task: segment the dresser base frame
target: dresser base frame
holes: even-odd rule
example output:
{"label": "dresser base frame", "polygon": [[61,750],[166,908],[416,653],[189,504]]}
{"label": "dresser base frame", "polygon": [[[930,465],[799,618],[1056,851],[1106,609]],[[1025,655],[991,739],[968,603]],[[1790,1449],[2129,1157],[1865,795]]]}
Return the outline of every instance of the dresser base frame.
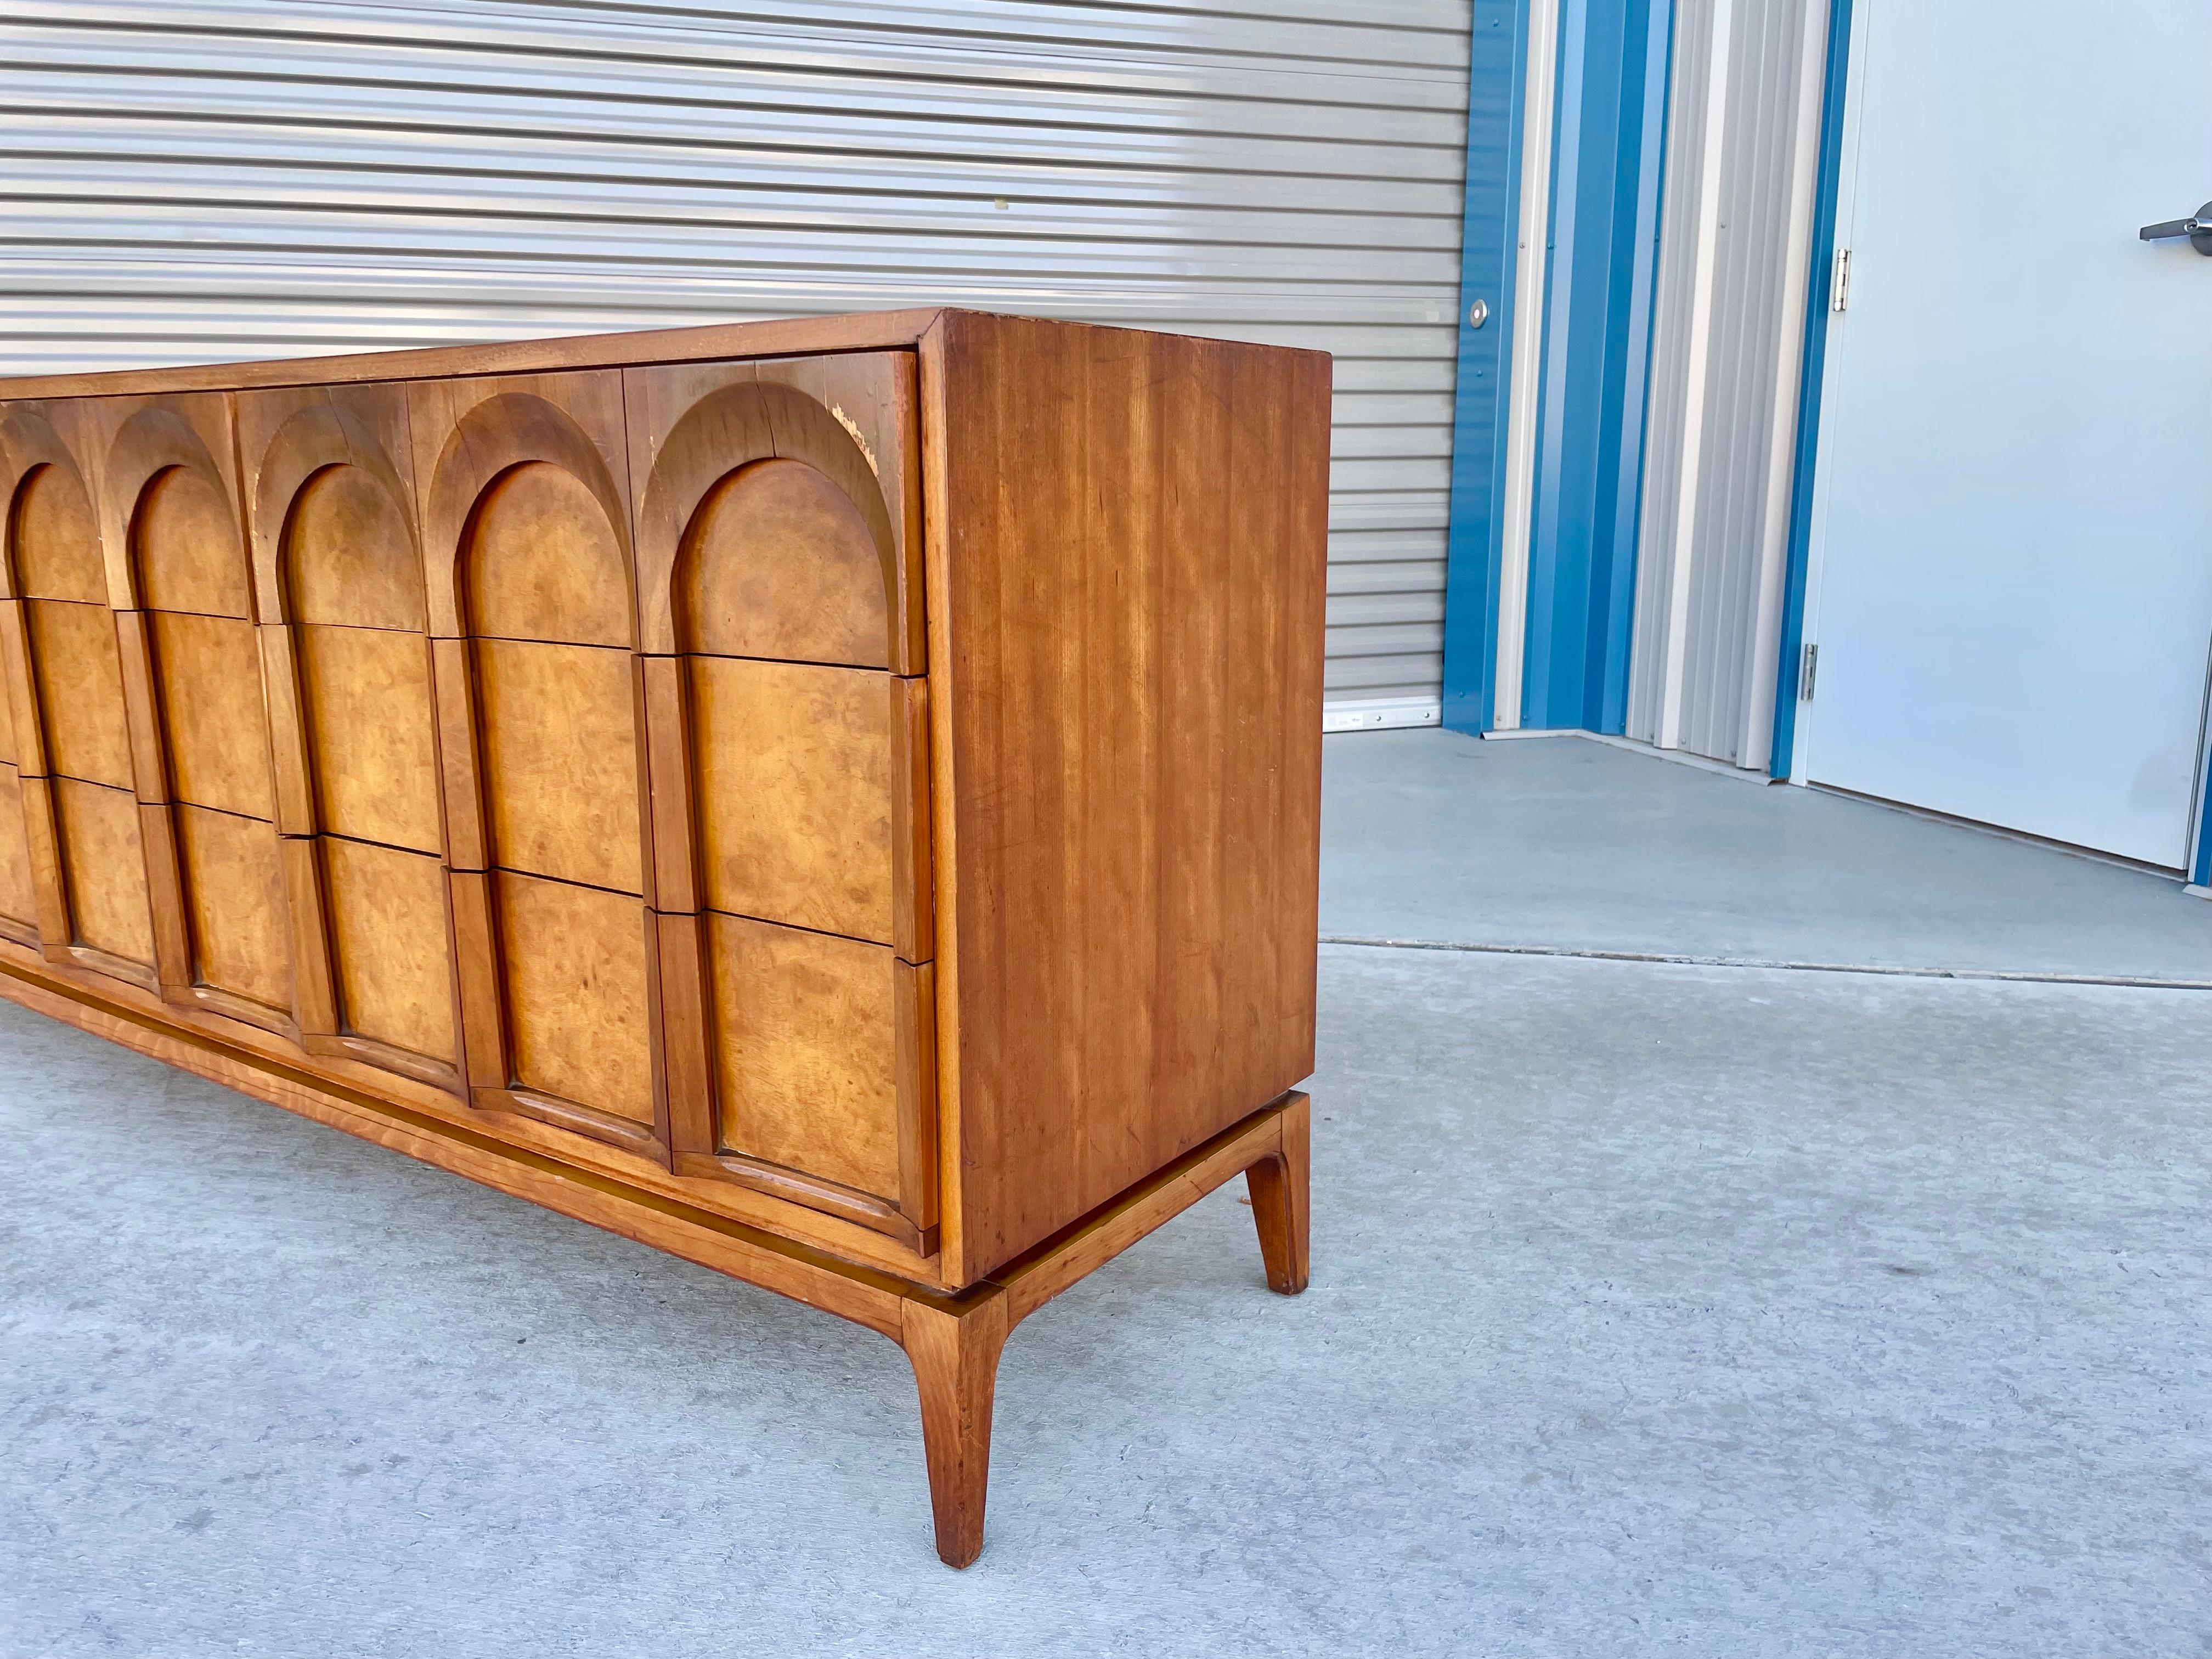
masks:
{"label": "dresser base frame", "polygon": [[1240,1173],[1246,1175],[1269,1289],[1283,1295],[1297,1294],[1308,1285],[1310,1100],[1294,1090],[1014,1261],[957,1298],[909,1297],[902,1305],[899,1340],[917,1374],[939,1556],[954,1568],[971,1565],[981,1550],[995,1375],[1006,1337],[1021,1320]]}
{"label": "dresser base frame", "polygon": [[1005,1340],[1021,1320],[1238,1174],[1246,1174],[1268,1286],[1280,1294],[1297,1294],[1308,1283],[1310,1099],[1292,1090],[966,1290],[952,1294],[909,1282],[607,1176],[584,1170],[409,1109],[144,1010],[116,1006],[27,964],[0,958],[0,997],[252,1097],[550,1209],[868,1327],[901,1344],[916,1373],[939,1556],[955,1568],[972,1564],[981,1550],[995,1375]]}

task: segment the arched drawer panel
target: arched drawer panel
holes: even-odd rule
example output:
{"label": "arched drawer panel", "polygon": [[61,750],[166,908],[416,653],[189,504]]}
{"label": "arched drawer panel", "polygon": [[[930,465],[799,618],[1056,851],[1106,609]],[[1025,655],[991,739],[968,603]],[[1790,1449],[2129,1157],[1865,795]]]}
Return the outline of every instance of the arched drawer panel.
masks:
{"label": "arched drawer panel", "polygon": [[926,1250],[935,1220],[933,918],[913,359],[895,351],[827,358],[676,366],[627,371],[658,890],[664,915],[659,934],[679,1171],[730,1180],[857,1221]]}
{"label": "arched drawer panel", "polygon": [[769,459],[751,462],[723,474],[700,501],[685,531],[677,565],[678,645],[686,653],[888,668],[890,649],[883,555],[868,518],[827,472],[803,459]]}
{"label": "arched drawer panel", "polygon": [[11,516],[11,592],[21,597],[106,607],[108,601],[105,568],[93,507],[76,457],[62,448],[58,435],[46,427],[44,443],[25,455],[28,465],[15,491]]}
{"label": "arched drawer panel", "polygon": [[150,988],[156,983],[152,920],[117,620],[108,601],[108,568],[89,479],[96,475],[87,457],[97,447],[80,406],[32,404],[0,411],[0,488],[7,494],[6,543],[0,556],[0,639],[9,662],[10,806],[0,811],[0,929],[56,961],[118,976]]}
{"label": "arched drawer panel", "polygon": [[425,544],[465,1061],[474,1103],[668,1162],[667,1104],[642,716],[620,374],[607,373],[420,383],[410,390]]}
{"label": "arched drawer panel", "polygon": [[404,386],[374,385],[250,393],[240,398],[240,432],[252,514],[253,567],[264,675],[270,691],[285,875],[301,966],[296,1006],[305,1044],[458,1091],[461,1072],[430,645]]}
{"label": "arched drawer panel", "polygon": [[[676,365],[624,371],[637,544],[640,649],[656,655],[688,651],[881,667],[904,676],[925,672],[919,434],[915,359],[909,352],[871,352],[806,358]],[[876,580],[866,579],[872,554]]]}
{"label": "arched drawer panel", "polygon": [[131,613],[118,633],[128,697],[136,687],[134,776],[144,811],[140,817],[156,911],[156,956],[164,995],[296,1037],[292,931],[276,823],[276,797],[243,511],[238,496],[231,400],[210,394],[121,401],[105,412],[113,428],[100,468],[100,514],[109,544],[110,594],[128,593]]}

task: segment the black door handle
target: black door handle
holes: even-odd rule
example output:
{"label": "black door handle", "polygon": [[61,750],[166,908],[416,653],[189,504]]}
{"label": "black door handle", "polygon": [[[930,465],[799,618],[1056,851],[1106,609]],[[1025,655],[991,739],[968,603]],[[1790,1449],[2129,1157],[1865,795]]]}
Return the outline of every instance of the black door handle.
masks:
{"label": "black door handle", "polygon": [[2146,226],[2139,230],[2139,240],[2148,241],[2186,237],[2200,255],[2212,256],[2212,201],[2201,205],[2193,217]]}

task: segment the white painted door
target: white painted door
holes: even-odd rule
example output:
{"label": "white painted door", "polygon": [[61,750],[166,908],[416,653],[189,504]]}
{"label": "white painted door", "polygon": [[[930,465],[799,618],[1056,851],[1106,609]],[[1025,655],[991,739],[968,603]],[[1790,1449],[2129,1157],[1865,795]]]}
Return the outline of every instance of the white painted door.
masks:
{"label": "white painted door", "polygon": [[2137,227],[2189,216],[2212,194],[2212,0],[1862,0],[1855,76],[1856,154],[1838,242],[1851,250],[1848,310],[1831,320],[1815,606],[1807,620],[1819,649],[1814,701],[1804,706],[1804,774],[1815,781],[2166,866],[2185,863],[2212,635],[2212,263],[2183,242],[2141,243]]}

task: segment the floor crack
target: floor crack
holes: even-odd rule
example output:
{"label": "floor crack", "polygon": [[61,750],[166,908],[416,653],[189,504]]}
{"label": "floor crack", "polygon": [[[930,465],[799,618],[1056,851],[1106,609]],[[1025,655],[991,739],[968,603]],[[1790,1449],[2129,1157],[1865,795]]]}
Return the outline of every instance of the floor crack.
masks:
{"label": "floor crack", "polygon": [[1322,933],[1321,944],[1367,948],[1570,958],[1615,962],[1970,981],[2203,991],[2212,991],[2212,981],[2152,976],[2106,975],[2075,973],[1847,963],[1541,945],[1480,943]]}

